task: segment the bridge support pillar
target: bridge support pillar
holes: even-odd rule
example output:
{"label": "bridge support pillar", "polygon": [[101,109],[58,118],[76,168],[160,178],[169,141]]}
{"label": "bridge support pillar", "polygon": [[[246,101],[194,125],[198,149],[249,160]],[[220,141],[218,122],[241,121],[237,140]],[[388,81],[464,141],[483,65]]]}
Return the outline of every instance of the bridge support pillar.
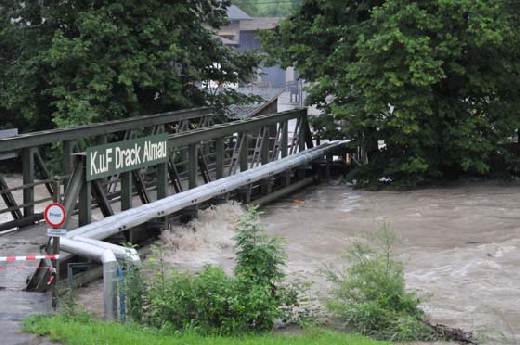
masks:
{"label": "bridge support pillar", "polygon": [[197,150],[197,145],[195,144],[190,144],[188,147],[188,157],[189,189],[191,189],[197,187],[197,167],[198,163]]}
{"label": "bridge support pillar", "polygon": [[161,163],[163,164],[158,164],[156,168],[157,168],[157,200],[162,199],[168,196],[169,195],[168,172],[168,163]]}
{"label": "bridge support pillar", "polygon": [[[269,135],[267,135],[262,144],[260,155],[261,164],[264,165],[269,163],[269,150],[270,148]],[[267,194],[271,192],[272,188],[272,178],[267,178],[261,182],[261,191],[263,194]],[[265,128],[265,130],[273,130],[270,128]]]}
{"label": "bridge support pillar", "polygon": [[132,191],[133,189],[132,176],[131,172],[125,172],[121,174],[121,210],[123,211],[132,208]]}
{"label": "bridge support pillar", "polygon": [[[281,123],[282,127],[282,131],[281,150],[281,157],[283,158],[287,157],[288,153],[288,121],[283,121],[285,122]],[[290,183],[291,178],[291,174],[290,170],[282,173],[282,186],[288,186]]]}
{"label": "bridge support pillar", "polygon": [[[91,182],[84,180],[81,187],[79,195],[79,204],[78,225],[83,226],[91,223],[91,206],[92,202],[91,189]],[[84,160],[78,163],[84,165]]]}
{"label": "bridge support pillar", "polygon": [[241,149],[239,155],[239,162],[240,170],[241,172],[249,170],[248,169],[248,161],[249,147],[249,143],[248,136],[249,136],[248,132],[243,132],[242,134],[242,138]]}
{"label": "bridge support pillar", "polygon": [[218,179],[224,177],[225,152],[224,138],[223,137],[221,138],[217,138],[215,142],[216,148],[216,178]]}

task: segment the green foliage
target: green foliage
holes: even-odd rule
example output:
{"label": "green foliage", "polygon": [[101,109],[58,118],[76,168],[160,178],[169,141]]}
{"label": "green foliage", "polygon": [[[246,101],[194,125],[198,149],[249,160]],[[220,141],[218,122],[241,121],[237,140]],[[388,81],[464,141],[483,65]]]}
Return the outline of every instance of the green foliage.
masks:
{"label": "green foliage", "polygon": [[157,345],[284,345],[288,344],[297,345],[334,345],[338,344],[361,345],[389,345],[389,343],[376,341],[365,337],[318,329],[305,330],[299,335],[276,334],[250,335],[236,337],[208,336],[198,335],[192,332],[187,332],[173,335],[151,329],[145,329],[135,324],[125,324],[91,320],[76,320],[59,315],[54,317],[44,316],[31,317],[25,321],[25,330],[38,335],[49,337],[51,341],[55,341],[65,345],[88,345],[97,344],[120,345],[136,344]]}
{"label": "green foliage", "polygon": [[255,56],[226,48],[212,32],[226,22],[226,9],[231,1],[199,0],[160,1],[156,0],[136,1],[84,1],[48,2],[36,1],[24,2],[7,0],[0,3],[0,109],[2,120],[25,130],[49,128],[55,125],[63,127],[121,118],[128,116],[155,113],[210,103],[218,103],[221,99],[228,99],[227,91],[220,90],[218,98],[210,89],[200,86],[203,81],[213,80],[223,84],[238,82],[249,78],[256,63]]}
{"label": "green foliage", "polygon": [[309,121],[313,131],[318,137],[323,138],[330,140],[337,139],[342,139],[343,135],[342,131],[332,116],[312,116]]}
{"label": "green foliage", "polygon": [[283,307],[295,302],[293,290],[279,286],[284,276],[281,268],[285,263],[285,254],[278,240],[267,237],[258,223],[256,208],[252,208],[241,220],[237,228],[236,244],[237,252],[237,264],[234,277],[226,275],[220,267],[209,266],[196,274],[174,271],[166,272],[162,251],[157,248],[154,263],[156,276],[147,287],[134,283],[144,281],[139,270],[127,275],[129,292],[128,293],[130,317],[135,321],[143,322],[156,328],[175,331],[193,330],[203,334],[234,334],[252,331],[264,331],[271,330],[275,319],[283,316]]}
{"label": "green foliage", "polygon": [[252,16],[265,17],[272,16],[276,16],[280,17],[287,16],[297,9],[302,1],[300,0],[283,0],[279,1],[265,0],[233,0],[232,2],[245,12]]}
{"label": "green foliage", "polygon": [[286,263],[286,256],[280,239],[275,237],[269,237],[258,220],[259,211],[257,207],[250,207],[245,215],[240,220],[237,229],[237,234],[235,238],[236,259],[235,276],[251,281],[252,283],[275,287],[277,283],[281,282],[285,275],[282,268]]}
{"label": "green foliage", "polygon": [[383,230],[377,234],[372,244],[359,242],[354,243],[347,253],[347,260],[349,265],[343,272],[328,271],[328,277],[334,285],[332,297],[327,302],[328,309],[336,316],[345,323],[347,327],[362,334],[394,341],[421,340],[429,340],[434,338],[434,331],[423,321],[424,313],[418,306],[420,302],[416,295],[405,291],[405,283],[402,263],[393,258],[392,246],[395,240],[395,235],[385,226]]}
{"label": "green foliage", "polygon": [[125,277],[122,288],[123,288],[127,298],[128,302],[128,306],[127,311],[129,318],[137,322],[142,322],[144,308],[145,306],[146,286],[144,282],[143,276],[138,267],[130,266],[126,268]]}
{"label": "green foliage", "polygon": [[[510,161],[499,147],[506,143],[520,125],[520,6],[517,0],[426,0],[422,1],[402,0],[305,0],[297,13],[287,18],[276,30],[263,33],[264,49],[284,66],[295,66],[303,78],[310,81],[310,103],[317,104],[342,123],[347,137],[355,139],[368,155],[368,165],[356,171],[358,181],[374,184],[384,177],[409,186],[428,179],[450,178],[464,174],[485,175],[492,171],[494,160]],[[377,140],[385,140],[386,149],[378,151]]]}

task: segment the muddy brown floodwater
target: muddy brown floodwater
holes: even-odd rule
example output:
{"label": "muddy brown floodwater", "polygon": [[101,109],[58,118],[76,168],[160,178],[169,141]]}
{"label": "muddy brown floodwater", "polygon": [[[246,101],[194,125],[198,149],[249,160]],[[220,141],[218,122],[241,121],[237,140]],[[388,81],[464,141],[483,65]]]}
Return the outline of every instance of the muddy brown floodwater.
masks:
{"label": "muddy brown floodwater", "polygon": [[[520,185],[495,182],[468,182],[452,186],[401,192],[380,192],[358,191],[344,185],[321,185],[307,189],[266,207],[261,218],[269,233],[279,235],[286,239],[288,256],[288,274],[313,283],[311,291],[318,299],[327,286],[321,272],[324,266],[338,266],[342,264],[341,255],[352,238],[376,231],[385,221],[399,237],[398,251],[406,264],[406,281],[408,289],[417,291],[424,301],[422,306],[433,321],[475,332],[483,344],[520,344],[520,212]],[[236,205],[224,205],[212,210],[203,211],[197,223],[164,236],[169,264],[183,268],[197,269],[206,264],[221,264],[230,272],[233,265],[233,226],[241,212]],[[81,294],[83,299],[92,302],[91,295],[100,290],[94,285]]]}

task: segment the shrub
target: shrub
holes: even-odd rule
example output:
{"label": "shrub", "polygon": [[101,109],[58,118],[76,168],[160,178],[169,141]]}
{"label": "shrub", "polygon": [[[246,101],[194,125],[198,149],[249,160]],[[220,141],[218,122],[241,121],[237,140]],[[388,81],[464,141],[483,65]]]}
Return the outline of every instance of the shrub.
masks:
{"label": "shrub", "polygon": [[249,323],[255,325],[255,329],[264,330],[271,329],[275,318],[282,316],[281,306],[296,304],[296,294],[293,288],[282,284],[285,274],[282,269],[285,265],[287,257],[283,247],[283,243],[280,238],[268,236],[258,220],[258,207],[250,207],[246,214],[242,216],[237,227],[237,233],[235,237],[236,265],[234,270],[240,295],[245,297],[246,304],[252,309],[247,310]]}
{"label": "shrub", "polygon": [[237,229],[237,234],[235,237],[236,260],[235,275],[256,284],[275,286],[279,282],[285,277],[282,267],[286,264],[286,255],[283,249],[281,239],[274,237],[269,237],[262,226],[258,221],[258,211],[257,207],[250,207],[245,215],[241,217]]}
{"label": "shrub", "polygon": [[175,271],[165,272],[161,249],[155,251],[158,256],[153,260],[158,266],[157,275],[144,290],[135,281],[143,281],[139,271],[134,271],[128,275],[128,287],[136,286],[138,292],[129,292],[128,297],[130,315],[133,320],[143,322],[154,327],[179,331],[190,329],[203,334],[235,334],[243,332],[268,330],[272,329],[274,319],[282,315],[282,306],[290,301],[294,301],[294,293],[290,290],[279,286],[284,276],[282,269],[286,257],[280,241],[267,236],[258,222],[258,211],[253,207],[239,222],[236,238],[237,262],[234,277],[226,275],[220,267],[207,266],[197,274]]}
{"label": "shrub", "polygon": [[392,249],[395,237],[385,225],[382,231],[377,234],[373,243],[356,242],[347,250],[347,258],[350,265],[340,273],[328,270],[328,277],[334,285],[332,296],[327,302],[327,309],[344,322],[347,327],[366,335],[381,339],[386,339],[395,341],[418,340],[427,340],[434,337],[434,331],[423,321],[424,313],[418,306],[420,301],[414,293],[406,292],[404,276],[402,263],[395,258]]}

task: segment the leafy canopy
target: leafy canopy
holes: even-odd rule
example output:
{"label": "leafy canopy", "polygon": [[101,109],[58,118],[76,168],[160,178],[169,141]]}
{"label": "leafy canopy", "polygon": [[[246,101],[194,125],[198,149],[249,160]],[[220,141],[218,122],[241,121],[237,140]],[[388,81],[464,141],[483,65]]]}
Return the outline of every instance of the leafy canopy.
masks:
{"label": "leafy canopy", "polygon": [[[365,182],[374,183],[384,176],[398,182],[414,184],[425,179],[450,177],[464,173],[481,174],[489,173],[494,162],[504,160],[506,155],[502,146],[520,125],[520,38],[519,3],[515,0],[305,0],[298,12],[287,19],[275,31],[265,33],[263,42],[267,51],[285,66],[295,65],[303,77],[312,83],[310,102],[318,104],[337,119],[342,119],[345,135],[354,139],[366,151],[368,164],[356,170],[356,177]],[[384,140],[386,148],[378,151],[377,140]]]}
{"label": "leafy canopy", "polygon": [[68,126],[120,118],[132,115],[160,112],[209,103],[230,95],[224,93],[216,94],[200,86],[202,81],[214,80],[223,83],[234,83],[249,78],[256,63],[254,56],[228,49],[215,37],[213,30],[226,23],[226,9],[230,4],[230,0],[186,0],[170,1],[148,0],[108,1],[104,0],[88,1],[25,1],[1,0],[0,5],[0,110],[3,122],[26,129],[39,129],[51,127],[53,122],[59,126]]}

